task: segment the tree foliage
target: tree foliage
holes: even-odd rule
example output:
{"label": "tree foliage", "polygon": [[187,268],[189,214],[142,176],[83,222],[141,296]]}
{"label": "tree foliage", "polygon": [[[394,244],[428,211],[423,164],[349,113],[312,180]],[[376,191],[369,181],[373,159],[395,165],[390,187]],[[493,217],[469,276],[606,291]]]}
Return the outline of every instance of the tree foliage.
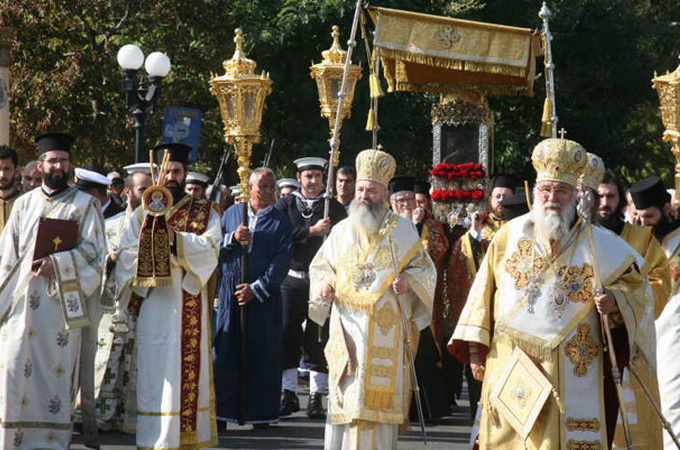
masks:
{"label": "tree foliage", "polygon": [[[253,165],[260,164],[270,141],[275,138],[277,171],[291,176],[293,159],[309,155],[327,156],[328,124],[320,115],[315,85],[309,74],[309,63],[321,61],[321,51],[330,46],[330,26],[339,24],[346,42],[355,2],[351,0],[104,0],[89,2],[74,0],[0,0],[0,26],[14,28],[19,36],[12,52],[11,142],[21,149],[24,162],[35,157],[34,136],[46,131],[65,130],[77,136],[77,162],[122,165],[134,161],[134,133],[131,116],[125,108],[116,53],[122,44],[135,43],[147,53],[158,50],[168,53],[174,67],[164,82],[158,110],[147,121],[147,145],[159,143],[162,108],[166,105],[194,107],[204,111],[201,160],[216,170],[223,147],[222,126],[216,102],[207,89],[211,72],[223,73],[221,63],[233,54],[233,29],[241,26],[245,31],[247,55],[271,74],[275,89],[268,99],[262,128],[264,145],[256,146]],[[619,168],[629,179],[660,172],[669,182],[673,166],[671,154],[660,139],[663,130],[658,113],[658,99],[649,82],[654,71],[674,70],[680,35],[672,23],[680,13],[677,3],[648,0],[553,0],[549,5],[554,14],[551,23],[556,66],[557,100],[560,122],[571,138],[604,157],[606,164]],[[396,155],[403,171],[423,176],[431,163],[432,146],[430,109],[437,96],[394,92],[380,101],[380,141],[386,150]],[[530,151],[537,142],[545,83],[539,69],[535,97],[496,97],[490,99],[495,115],[495,157],[498,168],[530,176]],[[538,3],[532,0],[384,0],[371,3],[381,6],[538,29]],[[367,71],[356,92],[352,117],[344,124],[342,138],[342,163],[351,164],[357,151],[371,146],[371,135],[364,130],[368,105]],[[366,56],[360,44],[355,61],[366,67]]]}

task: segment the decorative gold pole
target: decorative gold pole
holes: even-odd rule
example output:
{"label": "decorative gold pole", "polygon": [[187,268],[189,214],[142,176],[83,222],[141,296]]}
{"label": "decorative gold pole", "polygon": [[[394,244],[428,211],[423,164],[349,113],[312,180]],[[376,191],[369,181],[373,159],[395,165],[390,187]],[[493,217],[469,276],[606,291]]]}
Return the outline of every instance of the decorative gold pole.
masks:
{"label": "decorative gold pole", "polygon": [[[210,92],[217,97],[224,126],[224,134],[226,143],[233,146],[237,157],[240,182],[243,226],[248,226],[248,204],[250,196],[249,180],[251,173],[252,144],[260,141],[260,128],[265,100],[271,89],[272,82],[266,71],[259,75],[255,74],[256,62],[246,58],[243,48],[243,32],[240,28],[235,30],[235,51],[231,59],[223,62],[226,73],[220,77],[211,73]],[[246,415],[246,328],[246,307],[240,307],[240,355],[239,394],[239,424],[244,424]],[[241,284],[248,283],[248,242],[242,242],[241,253]]]}
{"label": "decorative gold pole", "polygon": [[[671,142],[671,150],[676,159],[675,172],[675,185],[676,193],[680,192],[680,66],[672,73],[667,72],[665,75],[657,76],[656,71],[653,80],[653,88],[657,90],[660,101],[661,118],[665,128],[662,138],[664,142]],[[680,196],[676,195],[674,206],[680,208]]]}

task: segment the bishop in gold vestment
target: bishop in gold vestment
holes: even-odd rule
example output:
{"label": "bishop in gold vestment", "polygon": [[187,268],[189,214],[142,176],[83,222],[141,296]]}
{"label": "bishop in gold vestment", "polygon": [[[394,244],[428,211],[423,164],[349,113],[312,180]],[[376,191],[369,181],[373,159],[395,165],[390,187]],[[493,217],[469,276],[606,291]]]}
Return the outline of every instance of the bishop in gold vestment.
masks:
{"label": "bishop in gold vestment", "polygon": [[[329,409],[325,440],[325,449],[396,449],[398,425],[407,424],[411,384],[404,333],[415,334],[430,324],[436,274],[432,261],[420,242],[416,229],[410,221],[387,211],[383,205],[387,195],[387,184],[397,165],[389,154],[376,150],[366,150],[357,155],[357,194],[350,208],[350,217],[336,225],[312,262],[309,317],[317,323],[324,323],[333,300],[330,315],[330,337],[325,352],[329,367]],[[395,280],[392,250],[400,276]]]}
{"label": "bishop in gold vestment", "polygon": [[598,313],[607,314],[627,334],[630,354],[644,361],[653,358],[653,330],[650,315],[645,316],[645,302],[652,291],[638,269],[643,259],[620,238],[600,228],[587,224],[576,218],[576,191],[577,179],[585,164],[587,152],[576,142],[561,139],[547,139],[535,148],[532,159],[538,174],[533,211],[511,221],[497,232],[482,263],[449,346],[450,350],[465,362],[470,361],[475,378],[484,379],[479,443],[480,449],[573,449],[608,448],[607,412],[603,343]]}

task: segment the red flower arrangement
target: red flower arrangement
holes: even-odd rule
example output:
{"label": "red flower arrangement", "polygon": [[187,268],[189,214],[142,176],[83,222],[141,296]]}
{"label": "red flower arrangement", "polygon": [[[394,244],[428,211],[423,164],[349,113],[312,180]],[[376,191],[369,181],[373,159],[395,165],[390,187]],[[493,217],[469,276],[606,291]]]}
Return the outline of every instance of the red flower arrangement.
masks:
{"label": "red flower arrangement", "polygon": [[431,196],[434,201],[441,202],[464,201],[462,202],[478,201],[484,199],[484,191],[480,189],[472,190],[448,190],[438,189],[433,191]]}
{"label": "red flower arrangement", "polygon": [[482,165],[478,163],[468,163],[458,164],[440,163],[429,172],[434,176],[452,179],[460,178],[471,179],[477,179],[485,177],[485,172]]}

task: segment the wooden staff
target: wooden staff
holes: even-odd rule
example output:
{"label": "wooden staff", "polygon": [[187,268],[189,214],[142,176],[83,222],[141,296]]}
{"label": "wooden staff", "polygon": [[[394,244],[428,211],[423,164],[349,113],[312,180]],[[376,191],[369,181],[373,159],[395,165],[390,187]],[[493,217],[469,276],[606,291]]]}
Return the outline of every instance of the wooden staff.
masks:
{"label": "wooden staff", "polygon": [[[421,432],[424,445],[427,445],[427,439],[424,416],[419,384],[415,367],[414,353],[410,341],[410,328],[406,317],[402,309],[400,295],[396,293],[397,303],[401,318],[403,338],[409,361],[410,371],[412,379],[412,389],[414,394]],[[400,275],[392,238],[391,230],[387,229],[388,239],[393,266],[393,270],[395,281],[398,281]]]}
{"label": "wooden staff", "polygon": [[[607,314],[600,314],[601,326],[603,330],[611,366],[611,374],[616,386],[616,391],[619,403],[619,409],[621,413],[626,444],[627,449],[633,450],[633,446],[628,419],[625,409],[625,405],[622,384],[622,377],[617,363],[614,346],[611,334],[609,319]],[[592,229],[593,225],[586,221],[586,226],[589,243],[591,250],[596,287],[596,294],[600,295],[604,293],[604,287],[600,273]]]}
{"label": "wooden staff", "polygon": [[[239,417],[238,421],[239,425],[244,425],[246,416],[247,402],[247,397],[246,393],[247,385],[246,373],[247,357],[247,343],[246,338],[247,324],[246,305],[239,306],[240,332],[240,356],[239,379]],[[240,267],[241,273],[241,284],[248,284],[248,270],[249,254],[248,249],[249,245],[249,241],[245,241],[241,243],[241,263]],[[242,226],[247,228],[249,224],[248,209],[248,201],[246,196],[246,200],[242,201]]]}

